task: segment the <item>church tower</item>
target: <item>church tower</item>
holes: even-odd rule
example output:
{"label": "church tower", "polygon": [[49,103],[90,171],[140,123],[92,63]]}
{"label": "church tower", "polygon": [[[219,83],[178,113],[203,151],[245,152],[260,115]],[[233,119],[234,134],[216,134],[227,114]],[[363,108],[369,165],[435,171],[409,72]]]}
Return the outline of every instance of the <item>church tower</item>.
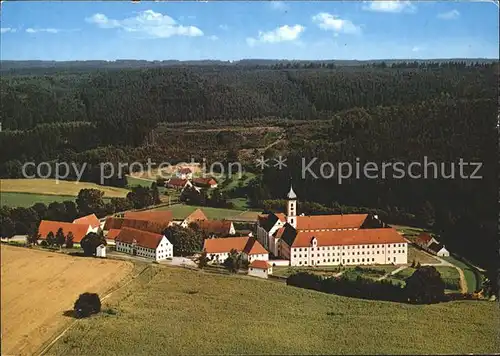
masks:
{"label": "church tower", "polygon": [[287,217],[287,222],[292,226],[295,228],[297,227],[297,197],[291,185],[290,190],[287,195],[287,209],[286,213]]}

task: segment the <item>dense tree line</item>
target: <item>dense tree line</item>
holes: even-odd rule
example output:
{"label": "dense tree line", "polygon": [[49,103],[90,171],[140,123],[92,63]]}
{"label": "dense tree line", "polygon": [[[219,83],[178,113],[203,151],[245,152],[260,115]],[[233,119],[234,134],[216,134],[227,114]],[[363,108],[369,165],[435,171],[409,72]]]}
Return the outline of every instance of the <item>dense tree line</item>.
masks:
{"label": "dense tree line", "polygon": [[420,304],[428,304],[445,301],[445,285],[438,271],[432,266],[419,267],[410,277],[405,280],[404,287],[386,280],[376,281],[364,278],[360,276],[353,280],[343,276],[339,278],[335,277],[326,278],[322,276],[306,272],[300,272],[290,275],[285,282],[289,285],[334,294],[365,299],[378,300],[384,300],[396,302],[408,302]]}

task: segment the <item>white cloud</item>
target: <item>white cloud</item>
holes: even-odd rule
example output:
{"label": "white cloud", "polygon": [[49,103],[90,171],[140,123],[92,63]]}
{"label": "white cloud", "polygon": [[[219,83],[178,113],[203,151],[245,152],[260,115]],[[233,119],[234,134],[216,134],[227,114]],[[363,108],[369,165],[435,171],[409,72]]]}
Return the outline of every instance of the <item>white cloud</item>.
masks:
{"label": "white cloud", "polygon": [[220,24],[222,25],[219,25],[219,28],[225,31],[226,31],[230,28],[226,25],[224,24]]}
{"label": "white cloud", "polygon": [[288,10],[288,6],[285,2],[281,1],[271,1],[270,4],[271,8],[275,10],[282,11]]}
{"label": "white cloud", "polygon": [[318,25],[322,30],[335,32],[336,36],[338,33],[353,34],[357,34],[361,33],[361,28],[353,23],[349,20],[342,19],[338,16],[323,12],[313,16],[312,21]]}
{"label": "white cloud", "polygon": [[219,39],[219,37],[215,35],[210,35],[212,36],[208,36],[208,39],[214,41],[215,41]]}
{"label": "white cloud", "polygon": [[287,41],[294,41],[299,38],[301,33],[305,30],[304,26],[297,24],[293,26],[286,25],[279,27],[271,31],[264,32],[260,30],[257,38],[247,38],[247,45],[253,46],[259,43],[275,43]]}
{"label": "white cloud", "polygon": [[363,10],[378,12],[395,13],[408,12],[412,12],[416,11],[416,7],[409,1],[397,0],[392,1],[364,1],[365,5],[362,6]]}
{"label": "white cloud", "polygon": [[86,19],[87,22],[97,25],[98,27],[107,29],[112,28],[116,28],[121,29],[127,32],[140,34],[155,38],[166,38],[174,36],[188,36],[192,37],[199,36],[203,36],[203,32],[198,28],[194,26],[186,26],[178,24],[174,19],[169,16],[158,13],[152,10],[146,10],[141,12],[135,17],[126,18],[121,20],[113,19],[108,18],[105,14],[97,13]]}
{"label": "white cloud", "polygon": [[418,52],[422,51],[422,48],[418,46],[414,46],[412,49],[412,52]]}
{"label": "white cloud", "polygon": [[58,33],[62,30],[51,28],[40,28],[36,29],[32,28],[27,28],[25,31],[32,34],[35,33],[40,33],[42,32],[54,34]]}
{"label": "white cloud", "polygon": [[0,27],[0,32],[1,34],[6,33],[10,33],[8,32],[12,33],[16,32],[16,29],[14,28],[6,27],[2,27],[1,29]]}
{"label": "white cloud", "polygon": [[452,20],[457,19],[460,17],[460,13],[458,10],[454,9],[453,10],[446,12],[438,14],[437,17],[441,19],[448,20]]}

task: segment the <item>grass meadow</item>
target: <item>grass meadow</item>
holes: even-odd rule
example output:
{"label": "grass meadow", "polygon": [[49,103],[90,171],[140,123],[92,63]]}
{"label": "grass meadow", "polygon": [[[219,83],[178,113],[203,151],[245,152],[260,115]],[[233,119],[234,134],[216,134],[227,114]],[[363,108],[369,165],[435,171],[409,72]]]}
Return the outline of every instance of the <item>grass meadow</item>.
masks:
{"label": "grass meadow", "polygon": [[288,286],[283,283],[244,276],[224,275],[178,268],[152,265],[150,273],[114,295],[103,305],[104,312],[92,318],[78,321],[47,353],[54,355],[73,355],[220,354],[451,354],[478,353],[491,354],[500,348],[497,329],[499,320],[497,304],[492,302],[463,301],[421,306],[347,298]]}
{"label": "grass meadow", "polygon": [[216,208],[200,206],[195,206],[180,204],[176,204],[169,206],[161,207],[153,210],[155,211],[160,210],[171,210],[173,213],[174,219],[183,219],[197,209],[200,208],[205,214],[209,219],[220,219],[237,220],[241,215],[241,220],[249,219],[255,221],[257,218],[258,212],[245,212],[241,210]]}

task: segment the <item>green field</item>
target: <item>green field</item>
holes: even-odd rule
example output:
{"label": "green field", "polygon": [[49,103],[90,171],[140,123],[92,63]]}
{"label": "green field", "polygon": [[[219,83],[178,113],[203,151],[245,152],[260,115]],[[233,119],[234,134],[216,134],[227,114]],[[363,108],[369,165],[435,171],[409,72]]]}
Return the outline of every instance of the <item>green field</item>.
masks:
{"label": "green field", "polygon": [[0,206],[19,207],[29,207],[38,202],[49,204],[55,201],[60,202],[68,200],[75,201],[75,196],[44,195],[28,193],[20,193],[4,192],[0,192]]}
{"label": "green field", "polygon": [[347,298],[288,286],[280,282],[261,280],[245,276],[224,275],[163,266],[150,266],[152,270],[112,296],[103,305],[104,312],[92,318],[80,320],[47,352],[52,355],[114,355],[275,354],[452,354],[478,353],[490,354],[498,351],[500,347],[497,330],[499,319],[496,304],[491,302],[463,301],[421,306]]}
{"label": "green field", "polygon": [[204,212],[209,219],[230,219],[237,220],[238,216],[243,214],[246,219],[248,214],[255,215],[255,220],[258,213],[256,212],[245,212],[241,210],[227,209],[216,208],[199,206],[195,206],[180,204],[176,204],[169,206],[161,207],[153,210],[153,211],[162,210],[171,210],[173,213],[174,219],[183,219],[194,211],[199,208]]}
{"label": "green field", "polygon": [[473,267],[469,267],[466,263],[462,262],[451,256],[449,257],[443,257],[443,259],[449,262],[462,269],[467,283],[467,288],[470,293],[474,292],[479,287],[481,287],[477,285],[480,284],[477,280],[476,275],[474,272]]}
{"label": "green field", "polygon": [[[297,267],[277,266],[273,268],[273,275],[284,277],[287,277],[294,273],[303,272],[307,272],[319,275],[330,276],[343,272],[344,276],[355,279],[358,276],[363,276],[361,277],[376,279],[396,269],[398,267],[392,265],[384,266],[376,266],[360,266],[361,271],[354,266],[346,266],[342,267],[338,266],[304,267]],[[370,271],[371,270],[377,270],[377,273]]]}

